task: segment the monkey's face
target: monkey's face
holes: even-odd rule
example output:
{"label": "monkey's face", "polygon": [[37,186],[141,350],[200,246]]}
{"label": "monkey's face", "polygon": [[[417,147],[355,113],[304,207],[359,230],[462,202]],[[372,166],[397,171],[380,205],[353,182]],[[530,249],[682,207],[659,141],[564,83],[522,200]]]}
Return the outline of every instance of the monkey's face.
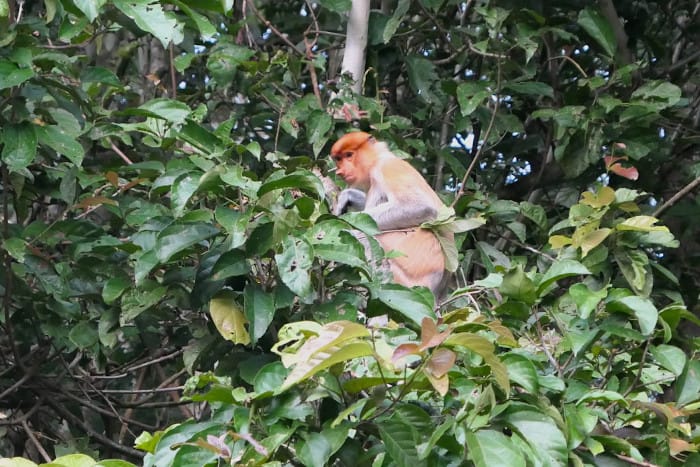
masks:
{"label": "monkey's face", "polygon": [[331,156],[336,165],[336,172],[349,186],[360,188],[366,190],[369,184],[369,171],[374,161],[375,157],[370,144],[373,139],[369,134],[362,132],[354,132],[345,135],[334,144],[331,150]]}

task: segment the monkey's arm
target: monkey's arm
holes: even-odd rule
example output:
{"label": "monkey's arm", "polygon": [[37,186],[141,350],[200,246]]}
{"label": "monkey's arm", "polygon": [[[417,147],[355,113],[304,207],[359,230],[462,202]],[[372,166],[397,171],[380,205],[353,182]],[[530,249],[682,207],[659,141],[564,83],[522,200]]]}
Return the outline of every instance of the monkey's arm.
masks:
{"label": "monkey's arm", "polygon": [[341,191],[338,197],[336,205],[333,211],[334,215],[340,215],[349,212],[360,211],[364,210],[366,202],[366,196],[364,192],[360,190],[352,188],[348,188]]}

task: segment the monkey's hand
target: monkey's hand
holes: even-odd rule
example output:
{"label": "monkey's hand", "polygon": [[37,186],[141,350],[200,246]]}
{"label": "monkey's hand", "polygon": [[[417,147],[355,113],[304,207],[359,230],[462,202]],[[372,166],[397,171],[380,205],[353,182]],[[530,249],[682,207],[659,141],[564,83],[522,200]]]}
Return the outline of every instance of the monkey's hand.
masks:
{"label": "monkey's hand", "polygon": [[349,212],[361,211],[365,209],[366,197],[365,193],[360,190],[352,188],[348,188],[340,192],[338,196],[337,202],[333,212],[336,215],[340,215]]}

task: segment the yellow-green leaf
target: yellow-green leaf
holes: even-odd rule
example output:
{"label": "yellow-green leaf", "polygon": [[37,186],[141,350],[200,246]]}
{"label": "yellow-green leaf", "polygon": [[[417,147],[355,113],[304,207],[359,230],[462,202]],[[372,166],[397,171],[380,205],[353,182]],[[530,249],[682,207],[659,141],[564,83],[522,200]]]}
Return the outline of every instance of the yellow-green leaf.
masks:
{"label": "yellow-green leaf", "polygon": [[552,235],[548,240],[553,249],[560,249],[572,243],[572,239],[570,237],[562,235]]}
{"label": "yellow-green leaf", "polygon": [[594,208],[599,208],[611,205],[615,200],[615,192],[611,187],[604,186],[599,189],[597,193],[587,192],[589,191],[583,193],[581,203],[590,206]]}
{"label": "yellow-green leaf", "polygon": [[585,236],[582,240],[580,245],[582,254],[582,258],[586,257],[588,253],[602,242],[610,235],[611,229],[607,228],[601,228],[594,231]]}
{"label": "yellow-green leaf", "polygon": [[234,300],[230,294],[224,294],[210,300],[210,314],[217,329],[224,339],[230,340],[236,344],[248,345],[250,342],[250,336],[245,326],[247,321],[240,306]]}
{"label": "yellow-green leaf", "polygon": [[651,216],[644,216],[643,215],[629,218],[615,227],[619,230],[643,231],[647,232],[654,231],[663,231],[668,232],[668,228],[664,226],[654,226],[658,219]]}

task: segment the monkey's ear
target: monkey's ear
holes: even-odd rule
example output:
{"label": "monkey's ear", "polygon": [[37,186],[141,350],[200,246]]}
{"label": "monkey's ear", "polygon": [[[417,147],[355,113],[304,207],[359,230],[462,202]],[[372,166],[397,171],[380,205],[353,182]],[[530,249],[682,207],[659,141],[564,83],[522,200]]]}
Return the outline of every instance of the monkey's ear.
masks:
{"label": "monkey's ear", "polygon": [[370,135],[367,140],[367,142],[371,143],[372,144],[376,143],[376,138],[375,140],[374,136]]}

